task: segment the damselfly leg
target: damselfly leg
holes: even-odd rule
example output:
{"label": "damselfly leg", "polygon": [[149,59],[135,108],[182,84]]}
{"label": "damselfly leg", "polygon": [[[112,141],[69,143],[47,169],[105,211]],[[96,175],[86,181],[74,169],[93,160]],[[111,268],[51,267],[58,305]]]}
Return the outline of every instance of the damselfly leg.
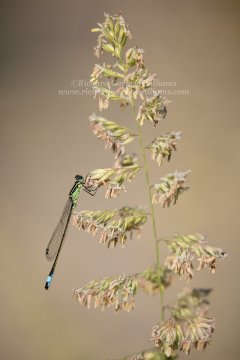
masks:
{"label": "damselfly leg", "polygon": [[87,187],[83,186],[83,190],[89,194],[89,195],[94,196],[96,193],[99,187],[92,189],[91,187]]}

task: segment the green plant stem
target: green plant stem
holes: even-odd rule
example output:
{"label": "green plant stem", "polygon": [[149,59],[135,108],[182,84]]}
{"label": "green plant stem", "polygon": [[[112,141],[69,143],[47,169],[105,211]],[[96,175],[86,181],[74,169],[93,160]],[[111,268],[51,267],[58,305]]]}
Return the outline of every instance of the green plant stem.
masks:
{"label": "green plant stem", "polygon": [[159,349],[155,347],[156,348],[150,348],[145,350],[138,353],[136,352],[129,354],[122,359],[123,360],[131,360],[135,354],[136,357],[137,354],[141,354],[145,355],[149,353],[158,353],[162,354]]}
{"label": "green plant stem", "polygon": [[152,224],[155,243],[156,260],[158,279],[159,290],[161,309],[161,320],[164,320],[164,304],[163,293],[160,274],[160,253],[158,240],[156,222],[156,218],[154,206],[153,207],[152,200],[151,187],[149,173],[148,164],[143,144],[142,128],[138,123],[139,131],[139,143],[143,161],[145,174],[148,190],[149,203],[151,211]]}

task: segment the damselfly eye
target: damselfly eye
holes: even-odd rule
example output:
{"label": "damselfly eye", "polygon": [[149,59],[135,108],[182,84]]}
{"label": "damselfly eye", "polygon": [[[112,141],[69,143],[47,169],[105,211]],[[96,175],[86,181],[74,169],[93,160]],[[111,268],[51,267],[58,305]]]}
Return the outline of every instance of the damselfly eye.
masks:
{"label": "damselfly eye", "polygon": [[83,176],[80,175],[76,175],[75,178],[76,180],[82,183],[84,182],[84,180]]}

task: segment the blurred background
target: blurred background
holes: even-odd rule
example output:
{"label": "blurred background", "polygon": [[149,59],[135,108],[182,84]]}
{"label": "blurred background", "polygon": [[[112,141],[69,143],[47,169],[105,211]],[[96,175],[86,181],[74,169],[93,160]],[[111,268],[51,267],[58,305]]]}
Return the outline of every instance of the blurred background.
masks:
{"label": "blurred background", "polygon": [[[229,257],[219,264],[215,276],[206,271],[196,274],[191,286],[212,287],[210,315],[216,318],[216,331],[212,344],[205,353],[192,352],[191,359],[220,360],[238,360],[239,292],[238,277],[239,249],[239,183],[240,179],[239,156],[239,2],[230,0],[212,1],[165,0],[131,1],[89,0],[43,1],[2,1],[1,6],[2,41],[1,70],[1,239],[1,295],[0,356],[2,360],[102,360],[116,358],[151,347],[150,336],[152,327],[159,317],[159,299],[139,292],[134,312],[114,314],[114,310],[87,310],[72,299],[72,289],[80,287],[92,279],[100,279],[108,275],[129,274],[141,271],[155,262],[154,245],[150,223],[144,228],[142,237],[128,242],[126,248],[107,249],[89,234],[71,227],[60,259],[52,286],[47,293],[43,287],[51,266],[45,258],[45,248],[63,209],[67,195],[77,173],[85,175],[92,169],[112,166],[113,156],[91,132],[88,117],[94,112],[99,113],[97,103],[90,95],[73,94],[73,90],[83,90],[80,80],[88,80],[96,60],[92,50],[96,43],[96,35],[89,30],[104,19],[104,12],[115,14],[121,10],[133,36],[130,46],[136,45],[145,49],[145,62],[152,73],[157,73],[162,90],[178,90],[168,96],[172,103],[165,121],[155,129],[147,124],[144,130],[146,144],[162,131],[181,130],[183,135],[172,161],[160,168],[150,159],[152,182],[175,169],[182,171],[192,169],[189,180],[190,190],[183,195],[176,206],[165,210],[157,209],[159,236],[166,236],[178,233],[186,234],[200,232],[207,235],[211,244],[227,250]],[[149,199],[144,191],[145,181],[142,173],[135,183],[127,185],[128,191],[115,200],[105,200],[101,189],[94,198],[82,193],[77,209],[92,209],[115,208],[125,205],[145,205]],[[118,121],[136,131],[136,125],[129,110],[122,111],[114,104],[103,114],[107,118]],[[187,285],[184,281],[176,280],[173,287],[167,292],[166,301],[173,301],[179,291]],[[138,151],[137,141],[129,147],[130,151]],[[174,82],[173,86],[165,86],[164,82]]]}

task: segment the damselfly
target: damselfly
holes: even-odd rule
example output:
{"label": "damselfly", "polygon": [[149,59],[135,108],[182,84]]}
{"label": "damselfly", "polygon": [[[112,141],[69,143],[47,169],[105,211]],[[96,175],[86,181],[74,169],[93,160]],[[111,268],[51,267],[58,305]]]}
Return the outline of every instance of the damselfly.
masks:
{"label": "damselfly", "polygon": [[50,272],[45,284],[45,289],[48,289],[50,287],[56,266],[66,235],[67,230],[73,210],[77,205],[78,198],[80,194],[81,190],[83,190],[89,194],[94,196],[98,188],[94,188],[91,186],[86,186],[84,177],[76,174],[75,178],[76,180],[74,184],[69,193],[68,199],[67,201],[60,219],[46,248],[46,257],[48,261],[54,261],[53,265]]}

